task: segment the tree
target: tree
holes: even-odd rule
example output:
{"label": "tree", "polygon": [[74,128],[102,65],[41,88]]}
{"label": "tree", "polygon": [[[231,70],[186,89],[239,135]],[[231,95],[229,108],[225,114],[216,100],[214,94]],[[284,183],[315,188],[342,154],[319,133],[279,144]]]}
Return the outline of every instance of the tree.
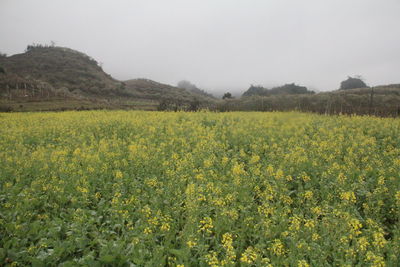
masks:
{"label": "tree", "polygon": [[200,101],[196,98],[192,100],[189,104],[188,111],[198,111],[200,107]]}
{"label": "tree", "polygon": [[231,93],[229,92],[228,92],[224,94],[222,98],[223,99],[232,99],[233,97]]}
{"label": "tree", "polygon": [[348,78],[344,81],[341,82],[340,90],[344,90],[360,88],[364,88],[368,87],[365,83],[360,76],[352,77],[348,76]]}
{"label": "tree", "polygon": [[6,73],[4,68],[0,66],[0,74],[5,74]]}
{"label": "tree", "polygon": [[170,106],[170,102],[168,100],[164,99],[162,99],[159,104],[157,108],[158,111],[164,111],[168,110],[168,109]]}

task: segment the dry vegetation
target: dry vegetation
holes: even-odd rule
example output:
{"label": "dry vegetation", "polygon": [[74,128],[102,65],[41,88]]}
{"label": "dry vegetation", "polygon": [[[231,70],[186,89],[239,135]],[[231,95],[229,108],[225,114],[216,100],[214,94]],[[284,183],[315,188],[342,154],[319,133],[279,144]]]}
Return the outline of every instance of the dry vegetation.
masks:
{"label": "dry vegetation", "polygon": [[[29,46],[25,53],[8,57],[4,56],[0,57],[0,65],[3,70],[0,74],[0,98],[2,103],[0,109],[5,110],[25,110],[30,107],[41,106],[40,110],[46,110],[54,107],[55,110],[76,108],[76,106],[88,109],[100,107],[105,108],[142,108],[155,110],[161,101],[178,102],[181,109],[187,107],[194,101],[199,102],[203,106],[208,106],[216,101],[211,97],[175,87],[145,79],[128,80],[124,82],[113,79],[110,75],[104,72],[98,62],[84,54],[68,48],[42,46],[38,46]],[[141,103],[138,105],[131,105],[132,102]],[[18,108],[21,104],[25,109]],[[33,101],[37,104],[32,105]]]}

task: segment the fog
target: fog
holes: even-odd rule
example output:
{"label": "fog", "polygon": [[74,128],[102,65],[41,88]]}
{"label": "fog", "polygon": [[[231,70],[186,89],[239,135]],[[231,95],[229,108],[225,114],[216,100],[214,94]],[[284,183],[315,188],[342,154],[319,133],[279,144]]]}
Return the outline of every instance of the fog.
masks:
{"label": "fog", "polygon": [[176,86],[178,81],[185,79],[214,94],[224,91],[243,92],[252,84],[271,86],[294,82],[321,91],[337,89],[341,81],[349,75],[361,75],[369,85],[400,83],[400,0],[394,0],[225,0],[116,0],[112,1],[88,0],[0,0],[0,51],[9,55],[23,52],[28,44],[36,43],[47,44],[53,41],[59,46],[64,46],[84,52],[103,64],[103,69],[117,79],[146,78]]}

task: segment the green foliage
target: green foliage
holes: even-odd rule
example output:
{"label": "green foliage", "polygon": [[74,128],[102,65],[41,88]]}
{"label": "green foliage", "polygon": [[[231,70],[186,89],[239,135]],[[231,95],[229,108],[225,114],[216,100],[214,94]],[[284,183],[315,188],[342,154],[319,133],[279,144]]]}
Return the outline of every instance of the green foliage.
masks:
{"label": "green foliage", "polygon": [[197,111],[199,110],[201,105],[200,101],[196,98],[197,99],[193,99],[189,104],[189,106],[187,110],[190,111]]}
{"label": "green foliage", "polygon": [[222,98],[223,99],[233,99],[233,97],[231,93],[229,92],[228,92],[224,94]]}
{"label": "green foliage", "polygon": [[398,177],[400,152],[398,148],[400,119],[348,116],[325,116],[297,113],[249,113],[86,111],[78,112],[0,114],[0,266],[11,266],[268,266],[397,266],[400,259],[400,181]]}

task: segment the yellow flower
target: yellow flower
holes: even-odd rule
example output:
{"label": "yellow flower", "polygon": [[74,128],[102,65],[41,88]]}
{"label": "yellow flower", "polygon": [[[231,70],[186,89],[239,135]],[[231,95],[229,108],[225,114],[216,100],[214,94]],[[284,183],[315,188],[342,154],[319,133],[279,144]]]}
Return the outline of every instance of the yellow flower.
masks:
{"label": "yellow flower", "polygon": [[346,179],[346,175],[345,177],[344,173],[341,172],[341,174],[340,172],[337,178],[340,183],[343,183]]}
{"label": "yellow flower", "polygon": [[123,173],[119,170],[118,169],[115,173],[115,178],[117,179],[121,179],[123,177]]}
{"label": "yellow flower", "polygon": [[216,252],[214,251],[211,252],[205,256],[206,258],[207,263],[212,267],[219,267],[220,263],[218,259],[218,256]]}
{"label": "yellow flower", "polygon": [[354,193],[355,192],[349,191],[348,192],[344,192],[340,194],[341,199],[349,202],[354,203],[356,202],[356,197]]}
{"label": "yellow flower", "polygon": [[258,256],[254,248],[250,246],[250,247],[247,248],[244,253],[242,253],[240,260],[241,262],[245,263],[250,264],[254,263]]}
{"label": "yellow flower", "polygon": [[299,260],[297,266],[300,267],[309,267],[310,266],[307,262],[306,260]]}
{"label": "yellow flower", "polygon": [[236,258],[236,254],[233,247],[233,239],[232,234],[228,233],[225,233],[222,238],[222,245],[224,248],[226,252],[226,254],[225,258],[222,263],[224,264],[222,265],[233,264]]}
{"label": "yellow flower", "polygon": [[232,172],[235,176],[239,176],[244,174],[246,173],[243,168],[243,166],[237,163],[236,162],[232,168]]}
{"label": "yellow flower", "polygon": [[357,243],[358,243],[359,250],[361,251],[365,251],[367,248],[369,244],[369,243],[366,237],[360,237]]}
{"label": "yellow flower", "polygon": [[191,240],[187,241],[186,245],[187,244],[189,248],[192,248],[196,246],[198,244],[194,241]]}
{"label": "yellow flower", "polygon": [[381,248],[382,248],[386,245],[387,241],[384,237],[383,233],[381,232],[374,232],[373,235],[374,240],[373,243],[376,247]]}
{"label": "yellow flower", "polygon": [[305,182],[307,182],[311,180],[311,177],[305,173],[304,172],[301,176],[302,180]]}
{"label": "yellow flower", "polygon": [[152,230],[148,227],[146,227],[143,232],[147,235],[147,234],[151,234],[152,232]]}
{"label": "yellow flower", "polygon": [[224,156],[221,161],[222,165],[225,165],[229,160],[229,158],[225,156]]}
{"label": "yellow flower", "polygon": [[295,232],[295,231],[299,231],[301,224],[301,219],[296,215],[294,215],[294,216],[290,218],[290,223],[289,230]]}
{"label": "yellow flower", "polygon": [[249,162],[250,164],[254,164],[258,162],[259,162],[260,158],[261,157],[257,155],[253,155],[250,160]]}
{"label": "yellow flower", "polygon": [[282,170],[280,169],[278,169],[275,174],[275,179],[279,180],[283,178],[284,176],[284,174]]}
{"label": "yellow flower", "polygon": [[383,257],[381,256],[376,255],[372,252],[370,251],[368,251],[366,255],[366,257],[367,261],[371,262],[371,266],[376,267],[385,267],[386,265],[386,264]]}
{"label": "yellow flower", "polygon": [[313,197],[313,192],[309,190],[304,193],[304,198],[307,200],[311,200]]}
{"label": "yellow flower", "polygon": [[322,214],[322,210],[321,207],[317,206],[312,208],[311,207],[311,211],[316,215],[321,215]]}
{"label": "yellow flower", "polygon": [[274,254],[278,256],[280,256],[286,253],[286,251],[283,244],[281,240],[277,239],[275,239],[271,247],[271,249],[273,253]]}
{"label": "yellow flower", "polygon": [[400,191],[397,191],[395,195],[395,198],[397,202],[397,206],[398,204],[400,207]]}
{"label": "yellow flower", "polygon": [[355,235],[357,236],[357,235],[361,234],[360,228],[361,230],[362,226],[362,225],[358,219],[352,218],[354,219],[351,219],[348,223],[348,224],[350,227],[350,232]]}
{"label": "yellow flower", "polygon": [[162,223],[161,228],[162,231],[169,231],[170,230],[170,226],[169,223]]}
{"label": "yellow flower", "polygon": [[316,240],[320,239],[320,235],[316,233],[313,233],[312,238],[313,241],[318,241]]}
{"label": "yellow flower", "polygon": [[315,221],[311,219],[306,219],[308,220],[305,220],[304,226],[308,228],[314,228],[315,226]]}
{"label": "yellow flower", "polygon": [[212,166],[213,162],[212,160],[208,159],[204,160],[204,164],[203,162],[205,168],[208,168]]}
{"label": "yellow flower", "polygon": [[205,217],[201,220],[200,221],[199,232],[204,232],[211,233],[213,228],[213,222],[212,218],[208,217]]}

